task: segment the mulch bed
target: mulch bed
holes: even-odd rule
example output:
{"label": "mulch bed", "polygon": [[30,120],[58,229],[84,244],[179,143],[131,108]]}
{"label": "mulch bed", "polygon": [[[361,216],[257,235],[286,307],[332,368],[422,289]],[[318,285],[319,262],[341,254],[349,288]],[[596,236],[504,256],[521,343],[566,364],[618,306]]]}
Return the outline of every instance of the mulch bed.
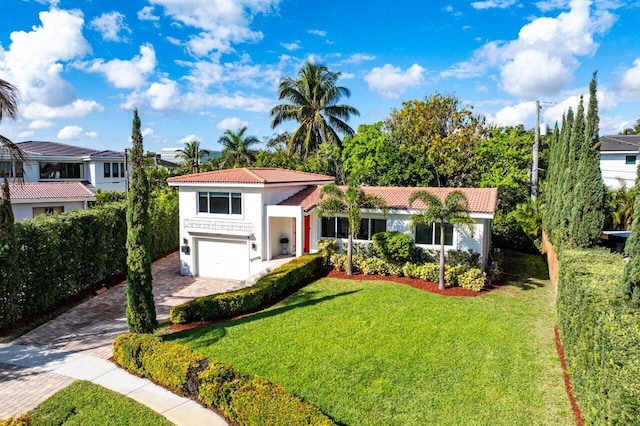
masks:
{"label": "mulch bed", "polygon": [[408,285],[417,289],[446,296],[471,297],[477,297],[486,293],[498,287],[491,286],[479,292],[477,292],[459,287],[449,287],[439,291],[437,283],[426,281],[419,279],[405,277],[372,275],[367,275],[356,273],[350,276],[344,271],[331,270],[326,277],[352,280],[365,281],[385,281]]}
{"label": "mulch bed", "polygon": [[570,378],[568,374],[564,350],[561,341],[557,325],[554,329],[555,333],[556,346],[560,359],[563,371],[565,387],[568,397],[569,395],[570,402],[576,423],[577,426],[584,426],[585,424],[581,411],[577,403],[576,397],[573,392],[573,389]]}

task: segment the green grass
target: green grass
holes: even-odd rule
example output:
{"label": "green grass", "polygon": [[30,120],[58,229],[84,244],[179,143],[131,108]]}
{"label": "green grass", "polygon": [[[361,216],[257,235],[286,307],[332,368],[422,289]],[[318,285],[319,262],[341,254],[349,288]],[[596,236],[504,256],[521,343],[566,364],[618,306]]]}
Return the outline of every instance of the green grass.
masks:
{"label": "green grass", "polygon": [[553,329],[555,322],[554,294],[538,258],[518,254],[509,272],[510,281],[502,288],[476,298],[444,297],[397,284],[371,281],[363,282],[322,278],[271,308],[249,317],[184,332],[166,338],[188,345],[210,357],[232,364],[238,370],[261,376],[287,388],[320,408],[339,422],[351,425],[447,425],[549,425],[574,424],[564,387],[561,368],[555,348]]}
{"label": "green grass", "polygon": [[89,426],[102,426],[106,425],[113,426],[121,425],[152,426],[168,426],[173,424],[159,414],[127,397],[86,381],[77,381],[50,397],[36,408],[27,414],[31,420],[31,424],[37,426],[72,426],[76,425]]}

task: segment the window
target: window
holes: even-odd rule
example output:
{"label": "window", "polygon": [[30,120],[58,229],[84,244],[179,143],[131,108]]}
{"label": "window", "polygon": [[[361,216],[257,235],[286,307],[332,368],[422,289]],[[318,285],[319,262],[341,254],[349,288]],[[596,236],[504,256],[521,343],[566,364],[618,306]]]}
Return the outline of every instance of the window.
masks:
{"label": "window", "polygon": [[59,214],[64,213],[64,206],[53,206],[49,207],[34,207],[33,210],[33,215],[34,217],[39,215],[46,214]]}
{"label": "window", "polygon": [[628,165],[635,165],[636,163],[636,155],[626,155],[625,162]]}
{"label": "window", "polygon": [[[322,217],[321,222],[321,237],[326,238],[348,238],[348,233],[349,229],[348,218],[344,217]],[[386,231],[386,219],[378,219],[362,218],[360,224],[359,234],[353,237],[359,240],[371,240],[371,237],[376,233]]]}
{"label": "window", "polygon": [[120,163],[120,175],[121,177],[125,177],[125,170],[124,163]]}
{"label": "window", "polygon": [[112,163],[112,177],[119,177],[119,164],[117,163]]}
{"label": "window", "polygon": [[110,172],[111,170],[110,163],[104,163],[104,177],[106,178],[110,177]]}
{"label": "window", "polygon": [[241,193],[215,192],[198,192],[198,212],[203,213],[226,214],[242,214],[242,197]]}
{"label": "window", "polygon": [[[415,240],[416,244],[436,245],[440,245],[440,224],[433,224],[429,226],[426,226],[422,224],[417,224],[415,230]],[[445,245],[452,246],[453,244],[453,225],[449,224],[444,224],[444,229]]]}
{"label": "window", "polygon": [[[40,162],[39,167],[40,179],[84,179],[84,163],[64,163],[46,162],[48,163]],[[106,167],[105,172],[106,174]]]}
{"label": "window", "polygon": [[14,178],[23,178],[23,162],[19,161],[12,163],[12,161],[0,161],[0,177]]}

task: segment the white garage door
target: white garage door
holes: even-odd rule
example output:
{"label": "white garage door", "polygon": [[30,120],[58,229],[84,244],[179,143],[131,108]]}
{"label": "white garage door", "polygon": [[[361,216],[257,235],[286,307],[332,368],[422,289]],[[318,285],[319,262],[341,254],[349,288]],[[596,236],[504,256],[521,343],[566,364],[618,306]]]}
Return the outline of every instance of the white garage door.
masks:
{"label": "white garage door", "polygon": [[199,239],[197,243],[198,275],[204,277],[220,278],[238,280],[245,280],[249,275],[249,262],[247,244],[247,240],[217,240]]}

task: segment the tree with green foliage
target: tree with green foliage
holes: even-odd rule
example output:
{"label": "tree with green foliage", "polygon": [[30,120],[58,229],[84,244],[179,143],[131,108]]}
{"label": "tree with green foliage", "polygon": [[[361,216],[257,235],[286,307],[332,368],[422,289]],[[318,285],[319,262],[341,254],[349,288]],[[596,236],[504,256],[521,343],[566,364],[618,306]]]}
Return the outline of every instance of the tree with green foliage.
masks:
{"label": "tree with green foliage", "polygon": [[599,120],[598,113],[596,72],[594,73],[590,85],[590,92],[589,103],[583,135],[577,134],[576,138],[582,136],[578,154],[576,169],[576,183],[572,193],[572,205],[569,234],[573,243],[580,247],[588,247],[594,245],[601,237],[605,219],[606,188],[603,182],[600,166]]}
{"label": "tree with green foliage", "polygon": [[640,119],[637,119],[633,127],[626,128],[619,134],[623,135],[640,135]]}
{"label": "tree with green foliage", "polygon": [[195,140],[185,143],[185,148],[179,149],[176,152],[176,157],[183,159],[183,166],[187,173],[198,173],[202,162],[203,157],[210,154],[209,150],[200,148],[200,142]]}
{"label": "tree with green foliage", "polygon": [[137,109],[134,109],[132,132],[131,167],[131,182],[129,190],[127,206],[127,284],[126,292],[127,300],[126,314],[129,331],[133,333],[152,333],[157,326],[156,311],[153,297],[152,280],[152,257],[149,224],[149,186],[144,168],[143,138],[140,129],[140,121]]}
{"label": "tree with green foliage", "polygon": [[323,185],[320,191],[320,202],[318,206],[320,217],[327,216],[332,216],[338,214],[346,214],[348,221],[347,270],[348,275],[352,275],[353,271],[352,263],[353,243],[353,235],[357,235],[360,229],[361,215],[361,208],[381,209],[385,217],[388,211],[387,205],[380,197],[365,193],[361,187],[351,184],[344,188],[334,184]]}
{"label": "tree with green foliage", "polygon": [[6,175],[1,186],[0,203],[0,318],[4,318],[0,323],[0,329],[2,324],[10,324],[17,320],[19,310],[17,304],[18,294],[17,287],[20,281],[18,276],[20,271],[17,266],[19,258],[18,247],[15,228],[15,221],[11,204],[10,191]]}
{"label": "tree with green foliage", "polygon": [[585,128],[584,105],[582,96],[581,96],[571,130],[569,141],[569,147],[567,159],[565,163],[562,185],[561,228],[566,238],[573,239],[569,232],[571,223],[574,199],[573,194],[578,181],[577,170],[580,159],[580,154],[584,140]]}
{"label": "tree with green foliage", "polygon": [[411,208],[416,201],[420,201],[425,204],[424,210],[420,213],[412,214],[410,220],[414,225],[421,224],[428,227],[434,224],[440,224],[440,247],[439,270],[439,289],[444,291],[445,287],[444,273],[445,269],[445,239],[444,224],[449,224],[467,227],[472,234],[474,230],[474,222],[470,215],[468,201],[463,192],[458,190],[450,192],[445,198],[444,203],[440,198],[426,190],[417,190],[410,195],[409,202]]}
{"label": "tree with green foliage", "polygon": [[[543,228],[549,235],[554,227],[556,204],[558,194],[561,154],[562,148],[562,137],[560,129],[556,122],[550,143],[550,150],[548,168],[546,178],[543,182],[543,196],[546,207],[544,212],[543,221]],[[562,122],[562,126],[565,127],[566,115],[563,113]]]}
{"label": "tree with green foliage", "polygon": [[254,136],[246,135],[248,127],[244,126],[236,132],[227,129],[219,139],[218,142],[224,147],[222,153],[220,163],[224,168],[231,167],[243,167],[251,165],[255,155],[255,151],[250,147],[261,142]]}
{"label": "tree with green foliage", "polygon": [[[0,123],[6,116],[12,119],[16,119],[18,115],[18,108],[19,90],[12,84],[0,78]],[[23,161],[25,157],[23,151],[13,142],[5,136],[0,135],[0,146],[7,150],[12,160],[19,161]]]}
{"label": "tree with green foliage", "polygon": [[608,218],[605,223],[605,229],[623,230],[630,231],[634,218],[635,188],[627,188],[626,183],[623,179],[618,178],[620,186],[616,189],[609,190],[607,194],[607,202]]}
{"label": "tree with green foliage", "polygon": [[325,65],[317,65],[307,62],[298,73],[298,78],[286,77],[279,84],[278,98],[289,102],[277,105],[271,109],[270,114],[273,118],[272,123],[272,129],[287,121],[298,121],[298,127],[293,130],[288,141],[288,151],[290,156],[295,154],[304,159],[317,150],[322,143],[328,143],[341,146],[340,134],[344,136],[351,136],[355,133],[347,123],[350,117],[359,115],[359,111],[354,107],[344,104],[337,104],[342,97],[350,97],[351,91],[345,87],[337,86],[337,81],[342,73],[329,71]]}
{"label": "tree with green foliage", "polygon": [[[631,228],[631,234],[626,243],[625,248],[625,254],[629,257],[625,265],[622,280],[620,286],[621,291],[627,296],[636,307],[640,307],[640,215],[634,217]],[[640,193],[640,167],[639,165],[634,190],[636,194]],[[634,207],[634,211],[640,211],[640,197],[635,197]]]}
{"label": "tree with green foliage", "polygon": [[434,185],[441,187],[455,187],[468,186],[477,180],[479,160],[474,154],[475,145],[486,135],[485,118],[473,113],[472,107],[463,106],[460,100],[453,95],[443,95],[436,93],[421,100],[404,101],[400,110],[393,110],[386,122],[392,138],[399,147],[413,147],[409,152],[415,154],[411,159],[425,156],[429,164],[429,170],[434,176]]}

